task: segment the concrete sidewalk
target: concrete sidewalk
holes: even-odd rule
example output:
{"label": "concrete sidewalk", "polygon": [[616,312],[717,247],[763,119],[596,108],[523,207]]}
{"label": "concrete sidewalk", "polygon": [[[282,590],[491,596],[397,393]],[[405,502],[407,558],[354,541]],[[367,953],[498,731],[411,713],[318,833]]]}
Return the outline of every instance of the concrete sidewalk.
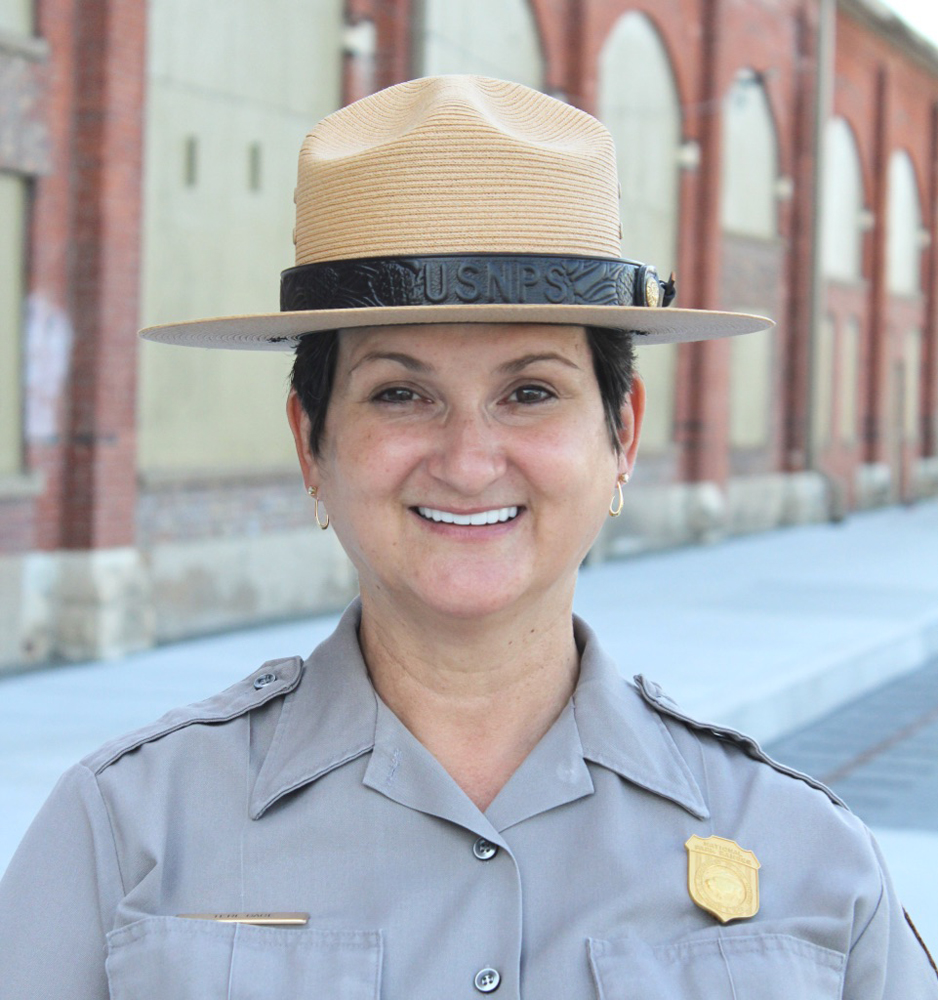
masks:
{"label": "concrete sidewalk", "polygon": [[[842,524],[799,527],[704,547],[651,555],[587,568],[582,572],[576,605],[629,676],[641,672],[657,681],[690,714],[740,728],[767,742],[891,678],[919,666],[938,652],[938,502],[853,516]],[[113,735],[146,723],[173,706],[205,697],[249,673],[267,658],[307,652],[331,631],[336,618],[331,616],[180,643],[110,662],[76,665],[0,679],[0,871],[61,771]],[[917,914],[927,940],[938,941],[938,903],[934,916]],[[927,838],[920,857],[937,856],[938,838]]]}

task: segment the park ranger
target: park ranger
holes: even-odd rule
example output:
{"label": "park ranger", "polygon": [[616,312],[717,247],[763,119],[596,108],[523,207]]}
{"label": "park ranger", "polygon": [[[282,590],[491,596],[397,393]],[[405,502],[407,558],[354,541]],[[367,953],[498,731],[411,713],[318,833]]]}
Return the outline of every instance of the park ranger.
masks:
{"label": "park ranger", "polygon": [[314,520],[337,536],[359,573],[360,593],[333,634],[307,658],[271,659],[235,687],[108,744],[65,773],[0,883],[0,995],[17,1000],[163,1000],[291,998],[421,1000],[496,995],[534,1000],[938,998],[938,976],[897,900],[874,841],[863,825],[822,785],[769,761],[745,736],[686,718],[650,679],[627,681],[571,607],[577,571],[607,516],[617,516],[636,456],[646,397],[633,367],[633,346],[745,334],[769,325],[760,317],[672,308],[676,286],[648,265],[621,258],[614,154],[607,130],[587,114],[519,85],[477,77],[414,80],[359,101],[319,123],[302,145],[297,192],[296,266],[283,273],[281,313],[196,321],[147,330],[150,339],[179,345],[297,351],[287,411]]}

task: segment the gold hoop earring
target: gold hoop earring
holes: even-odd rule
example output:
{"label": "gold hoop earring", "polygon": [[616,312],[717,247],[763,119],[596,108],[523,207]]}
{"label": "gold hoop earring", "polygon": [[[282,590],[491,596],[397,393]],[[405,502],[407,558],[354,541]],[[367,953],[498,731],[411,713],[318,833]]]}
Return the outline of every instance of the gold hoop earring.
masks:
{"label": "gold hoop earring", "polygon": [[616,493],[609,507],[609,517],[616,517],[620,515],[624,505],[623,486],[627,484],[629,480],[629,473],[627,472],[619,476],[616,483]]}
{"label": "gold hoop earring", "polygon": [[313,486],[308,486],[307,491],[308,495],[314,500],[314,517],[318,526],[324,531],[329,528],[330,520],[327,512],[324,523],[321,519],[319,511],[320,503],[317,487]]}

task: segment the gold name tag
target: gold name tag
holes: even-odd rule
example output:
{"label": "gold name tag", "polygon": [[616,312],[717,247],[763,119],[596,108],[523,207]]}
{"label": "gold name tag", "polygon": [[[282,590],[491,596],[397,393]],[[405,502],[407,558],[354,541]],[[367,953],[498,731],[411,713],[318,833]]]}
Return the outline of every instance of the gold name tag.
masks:
{"label": "gold name tag", "polygon": [[238,923],[262,926],[302,926],[308,924],[309,914],[302,912],[260,912],[258,913],[197,913],[179,914],[179,918],[207,920],[226,923]]}

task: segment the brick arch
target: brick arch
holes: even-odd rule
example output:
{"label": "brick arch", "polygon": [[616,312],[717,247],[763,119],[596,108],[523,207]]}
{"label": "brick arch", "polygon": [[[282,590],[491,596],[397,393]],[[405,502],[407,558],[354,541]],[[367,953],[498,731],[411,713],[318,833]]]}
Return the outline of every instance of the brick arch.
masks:
{"label": "brick arch", "polygon": [[[679,0],[631,0],[627,2],[597,4],[588,8],[590,21],[582,37],[573,41],[580,46],[580,59],[583,67],[590,68],[597,66],[600,54],[619,20],[627,14],[640,14],[646,17],[656,32],[666,54],[677,92],[679,104],[682,110],[698,101],[699,42],[682,10]],[[599,81],[588,72],[583,82],[583,91],[575,103],[591,113],[595,112]],[[550,6],[549,0],[531,0],[535,5]]]}

